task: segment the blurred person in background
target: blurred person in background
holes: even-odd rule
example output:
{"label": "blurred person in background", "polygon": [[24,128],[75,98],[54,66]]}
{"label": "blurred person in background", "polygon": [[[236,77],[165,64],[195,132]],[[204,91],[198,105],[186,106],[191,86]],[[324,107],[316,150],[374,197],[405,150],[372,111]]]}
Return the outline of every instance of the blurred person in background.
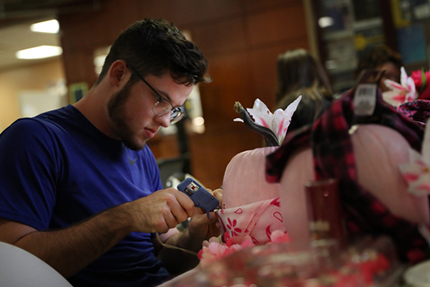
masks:
{"label": "blurred person in background", "polygon": [[307,51],[303,49],[293,49],[279,55],[277,61],[277,81],[276,104],[276,108],[280,108],[284,109],[302,94],[302,98],[293,116],[288,129],[289,132],[313,123],[323,112],[329,106],[333,99],[331,88],[327,75],[323,68],[315,58]]}
{"label": "blurred person in background", "polygon": [[355,77],[357,80],[361,73],[365,70],[370,70],[385,71],[380,81],[379,86],[382,92],[386,92],[391,90],[384,84],[385,79],[391,80],[397,83],[400,83],[400,69],[403,64],[401,55],[397,52],[385,45],[377,45],[369,48],[365,51],[359,59],[357,68],[355,72]]}

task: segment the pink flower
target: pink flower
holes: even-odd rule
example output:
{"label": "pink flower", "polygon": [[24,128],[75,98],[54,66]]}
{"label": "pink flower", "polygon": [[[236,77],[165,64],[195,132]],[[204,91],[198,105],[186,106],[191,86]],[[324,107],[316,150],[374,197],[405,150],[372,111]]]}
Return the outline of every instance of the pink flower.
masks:
{"label": "pink flower", "polygon": [[408,77],[404,68],[405,67],[401,67],[401,82],[400,84],[390,80],[386,79],[384,83],[390,89],[395,93],[391,95],[393,101],[397,103],[397,105],[403,104],[403,103],[412,101],[418,98],[418,95],[416,91],[414,80],[410,77]]}
{"label": "pink flower", "polygon": [[412,76],[408,77],[405,71],[404,67],[401,67],[401,83],[397,83],[390,80],[385,80],[385,84],[391,91],[382,95],[387,98],[387,102],[389,102],[396,106],[408,102],[412,101],[416,99],[430,99],[430,71],[418,70],[410,72]]}
{"label": "pink flower", "polygon": [[[226,243],[220,242],[218,237],[213,237],[208,240],[203,242],[203,248],[199,251],[198,256],[200,263],[203,268],[207,266],[211,263],[244,248],[255,246],[250,236],[235,236],[231,237],[229,233],[225,232],[222,240]],[[266,244],[272,244],[288,242],[290,241],[289,237],[285,232],[278,230],[274,230],[271,235],[271,242]]]}
{"label": "pink flower", "polygon": [[412,71],[411,76],[414,82],[417,91],[418,91],[420,100],[421,99],[430,99],[430,83],[429,85],[430,79],[430,71],[416,70],[418,71]]}
{"label": "pink flower", "polygon": [[219,243],[219,239],[214,237],[209,240],[203,243],[203,248],[199,251],[198,256],[200,260],[201,265],[203,268],[207,266],[214,261],[229,255],[241,249],[254,246],[254,244],[248,239],[244,240],[241,244],[232,244],[231,238],[227,239],[227,244],[220,242]]}

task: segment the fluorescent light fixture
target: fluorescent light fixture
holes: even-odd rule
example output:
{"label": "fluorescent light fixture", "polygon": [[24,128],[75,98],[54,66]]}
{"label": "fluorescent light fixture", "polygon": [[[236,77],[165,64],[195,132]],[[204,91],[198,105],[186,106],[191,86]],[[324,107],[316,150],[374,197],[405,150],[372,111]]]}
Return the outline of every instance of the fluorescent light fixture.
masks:
{"label": "fluorescent light fixture", "polygon": [[54,20],[51,20],[35,23],[30,26],[30,30],[34,32],[49,33],[58,33],[59,29],[59,23],[57,20],[53,19]]}
{"label": "fluorescent light fixture", "polygon": [[54,46],[42,45],[43,46],[39,46],[27,49],[21,50],[17,52],[16,53],[16,57],[19,59],[38,59],[51,57],[61,55],[62,53],[62,48],[58,46]]}

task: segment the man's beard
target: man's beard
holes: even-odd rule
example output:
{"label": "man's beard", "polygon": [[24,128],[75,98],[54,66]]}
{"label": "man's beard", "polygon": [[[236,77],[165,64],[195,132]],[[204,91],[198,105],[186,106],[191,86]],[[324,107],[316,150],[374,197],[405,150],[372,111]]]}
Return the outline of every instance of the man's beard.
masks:
{"label": "man's beard", "polygon": [[135,137],[133,131],[128,127],[125,109],[125,104],[129,96],[131,88],[133,84],[129,80],[126,85],[117,93],[110,99],[107,105],[109,117],[111,121],[111,125],[115,134],[123,141],[125,146],[133,150],[140,150],[144,147],[145,143],[140,143]]}

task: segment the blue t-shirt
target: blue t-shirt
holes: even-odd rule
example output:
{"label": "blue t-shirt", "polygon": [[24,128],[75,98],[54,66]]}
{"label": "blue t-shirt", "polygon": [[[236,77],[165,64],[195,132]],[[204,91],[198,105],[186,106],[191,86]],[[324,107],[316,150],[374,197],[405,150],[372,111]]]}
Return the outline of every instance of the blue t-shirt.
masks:
{"label": "blue t-shirt", "polygon": [[[111,207],[146,196],[162,188],[157,164],[150,149],[146,146],[140,151],[134,151],[125,147],[121,141],[112,139],[103,134],[94,126],[73,106],[69,106],[42,114],[34,118],[19,119],[4,131],[0,136],[0,217],[19,222],[33,227],[38,230],[45,230],[67,227]],[[170,275],[155,257],[150,233],[132,232],[109,251],[69,280],[73,286],[155,286],[168,279]]]}

